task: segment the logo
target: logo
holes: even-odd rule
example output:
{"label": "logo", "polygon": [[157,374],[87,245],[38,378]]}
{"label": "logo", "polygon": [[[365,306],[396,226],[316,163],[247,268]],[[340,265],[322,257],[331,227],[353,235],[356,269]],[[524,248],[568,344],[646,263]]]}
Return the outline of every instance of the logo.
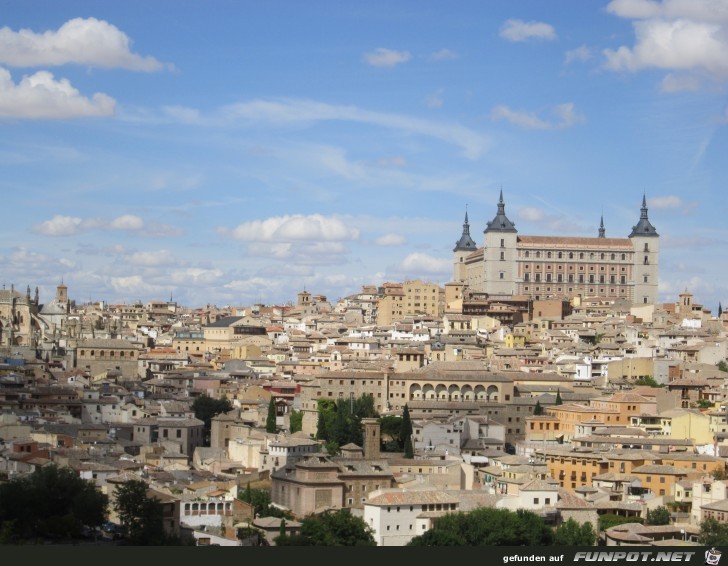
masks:
{"label": "logo", "polygon": [[721,551],[717,550],[713,547],[710,549],[705,551],[705,564],[712,566],[717,566],[720,560],[721,556]]}

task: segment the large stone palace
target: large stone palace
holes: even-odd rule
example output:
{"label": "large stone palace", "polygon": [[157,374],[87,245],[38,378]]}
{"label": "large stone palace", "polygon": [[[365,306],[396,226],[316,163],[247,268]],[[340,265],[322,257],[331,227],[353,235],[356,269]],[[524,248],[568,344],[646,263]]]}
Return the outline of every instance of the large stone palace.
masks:
{"label": "large stone palace", "polygon": [[496,215],[485,227],[483,244],[480,248],[471,237],[467,211],[462,234],[454,249],[454,281],[473,291],[499,296],[526,296],[536,300],[565,297],[597,298],[607,300],[623,299],[634,304],[655,304],[657,300],[658,279],[659,236],[649,220],[646,200],[644,196],[639,220],[627,238],[607,238],[602,217],[597,237],[532,236],[518,234],[514,224],[506,215],[502,190]]}

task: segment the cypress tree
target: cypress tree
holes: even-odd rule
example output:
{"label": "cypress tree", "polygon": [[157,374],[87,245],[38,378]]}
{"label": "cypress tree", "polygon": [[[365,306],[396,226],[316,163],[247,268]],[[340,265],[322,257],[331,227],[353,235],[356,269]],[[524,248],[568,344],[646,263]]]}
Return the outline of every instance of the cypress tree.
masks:
{"label": "cypress tree", "polygon": [[536,406],[535,404],[534,413],[533,411],[534,416],[538,416],[543,415],[543,409],[540,403],[540,401],[537,401]]}
{"label": "cypress tree", "polygon": [[408,405],[405,405],[403,415],[401,433],[401,438],[404,442],[404,446],[405,458],[411,459],[414,458],[414,451],[412,443],[412,425],[408,407]]}
{"label": "cypress tree", "polygon": [[556,405],[560,405],[563,403],[560,395],[560,391],[561,390],[557,389],[557,394],[555,403]]}
{"label": "cypress tree", "polygon": [[271,399],[269,403],[267,419],[266,420],[266,432],[270,433],[274,433],[277,431],[276,420],[275,397],[271,397]]}

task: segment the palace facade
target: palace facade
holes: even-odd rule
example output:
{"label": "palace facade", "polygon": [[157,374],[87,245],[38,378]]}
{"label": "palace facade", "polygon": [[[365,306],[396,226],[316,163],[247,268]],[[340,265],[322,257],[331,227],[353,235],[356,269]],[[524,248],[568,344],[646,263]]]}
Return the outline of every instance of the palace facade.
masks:
{"label": "palace facade", "polygon": [[633,304],[655,304],[657,300],[658,276],[659,236],[648,218],[648,210],[644,196],[639,220],[627,238],[606,238],[602,219],[597,237],[532,236],[518,234],[514,224],[506,215],[502,190],[496,214],[484,230],[483,246],[479,247],[471,237],[467,211],[462,234],[454,249],[454,281],[461,283],[470,290],[496,296],[524,296],[534,300],[565,297],[597,298],[607,300],[623,299]]}

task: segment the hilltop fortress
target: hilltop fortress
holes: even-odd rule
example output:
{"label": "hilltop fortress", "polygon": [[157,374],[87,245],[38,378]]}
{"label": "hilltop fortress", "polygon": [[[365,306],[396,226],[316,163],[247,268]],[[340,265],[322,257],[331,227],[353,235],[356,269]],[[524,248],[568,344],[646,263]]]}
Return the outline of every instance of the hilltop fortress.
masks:
{"label": "hilltop fortress", "polygon": [[659,234],[649,220],[645,196],[638,221],[627,238],[607,238],[602,217],[597,237],[532,236],[519,234],[514,224],[506,215],[502,190],[496,214],[484,230],[483,245],[479,247],[471,237],[467,211],[461,237],[454,247],[454,282],[460,283],[471,291],[497,296],[523,296],[536,300],[555,298],[597,298],[605,300],[626,300],[633,304],[655,304],[657,300],[658,280]]}

